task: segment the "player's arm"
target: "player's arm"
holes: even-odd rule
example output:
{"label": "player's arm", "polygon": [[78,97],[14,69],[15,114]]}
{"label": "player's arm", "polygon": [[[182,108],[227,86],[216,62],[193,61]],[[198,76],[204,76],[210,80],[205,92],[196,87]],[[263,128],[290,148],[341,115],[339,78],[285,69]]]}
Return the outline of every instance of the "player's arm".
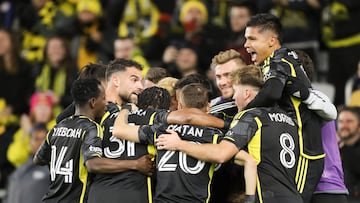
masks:
{"label": "player's arm", "polygon": [[154,162],[152,161],[153,155],[147,154],[148,155],[143,155],[143,156],[136,160],[118,160],[101,157],[94,157],[90,159],[88,159],[85,163],[87,170],[92,173],[116,173],[125,171],[130,170],[135,170],[139,171],[144,174],[150,176],[153,174],[154,168]]}
{"label": "player's arm", "polygon": [[34,156],[33,161],[35,164],[40,165],[46,165],[50,163],[51,149],[49,142],[49,134],[53,131],[51,130],[48,134],[46,138],[41,145]]}
{"label": "player's arm", "polygon": [[273,106],[277,101],[281,99],[282,94],[284,87],[284,83],[279,79],[275,77],[274,77],[267,79],[263,86],[255,97],[246,107],[246,109],[248,109],[256,107],[262,107]]}
{"label": "player's arm", "polygon": [[337,117],[337,110],[335,106],[325,94],[320,91],[311,89],[310,92],[309,97],[305,100],[302,102],[308,105],[306,106],[311,110],[312,110],[322,118],[327,121],[335,120]]}
{"label": "player's arm", "polygon": [[197,159],[209,162],[218,163],[223,163],[231,159],[238,151],[237,147],[233,143],[225,141],[222,141],[218,144],[197,144],[193,142],[182,140],[180,138],[176,132],[171,130],[167,130],[168,134],[163,134],[158,137],[155,142],[158,150],[168,150],[177,151],[175,150],[181,151]]}
{"label": "player's arm", "polygon": [[[203,126],[208,126],[220,128],[224,128],[224,121],[220,119],[213,116],[207,114],[198,109],[193,108],[189,109],[186,109],[174,111],[169,113],[166,118],[166,123],[187,124]],[[122,109],[119,114],[114,124],[113,135],[118,138],[132,141],[136,142],[140,142],[139,137],[139,126],[134,126],[128,125],[128,119],[129,109]]]}
{"label": "player's arm", "polygon": [[204,112],[199,109],[193,108],[189,108],[185,109],[182,109],[170,112],[167,117],[167,123],[172,124],[187,124],[201,126],[207,126],[217,128],[222,128],[226,127],[224,122],[223,120],[213,116]]}
{"label": "player's arm", "polygon": [[123,139],[131,141],[138,143],[140,142],[138,134],[139,126],[133,126],[128,124],[128,120],[129,110],[127,109],[122,109],[119,113],[119,114],[115,121],[113,131],[113,136],[114,136],[120,139]]}
{"label": "player's arm", "polygon": [[244,150],[241,150],[235,155],[234,162],[239,165],[244,166],[244,170],[245,186],[245,194],[248,195],[255,195],[256,190],[257,170],[257,164],[254,158]]}
{"label": "player's arm", "polygon": [[137,170],[147,175],[147,174],[152,173],[153,168],[153,164],[150,160],[154,157],[151,155],[146,155],[136,160],[121,160],[111,159],[103,157],[102,142],[102,132],[101,128],[97,125],[96,127],[90,128],[85,132],[87,133],[84,139],[81,147],[83,159],[88,171],[94,173],[113,173],[122,172],[128,170]]}
{"label": "player's arm", "polygon": [[286,91],[291,95],[301,100],[302,100],[303,103],[307,105],[308,109],[312,110],[322,118],[327,121],[334,120],[337,118],[337,110],[335,106],[325,94],[320,91],[316,90],[306,87],[304,83],[299,78],[293,77],[289,77],[288,79],[290,83],[286,89],[284,90]]}

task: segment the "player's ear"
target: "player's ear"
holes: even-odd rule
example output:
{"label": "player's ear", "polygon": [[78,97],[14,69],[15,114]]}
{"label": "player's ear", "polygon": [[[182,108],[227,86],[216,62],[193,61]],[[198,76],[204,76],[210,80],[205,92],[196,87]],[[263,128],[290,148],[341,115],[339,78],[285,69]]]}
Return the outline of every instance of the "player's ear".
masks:
{"label": "player's ear", "polygon": [[120,85],[120,81],[118,76],[115,72],[111,77],[111,80],[113,84],[117,87]]}
{"label": "player's ear", "polygon": [[269,43],[269,47],[273,47],[277,42],[278,41],[278,37],[274,35],[273,34],[270,38]]}
{"label": "player's ear", "polygon": [[177,105],[178,103],[178,108],[176,109],[182,109],[183,107],[182,103],[179,101],[178,101]]}
{"label": "player's ear", "polygon": [[95,107],[96,103],[96,98],[92,97],[94,98],[92,98],[88,101],[89,103],[90,108],[93,109]]}
{"label": "player's ear", "polygon": [[206,112],[209,113],[210,111],[210,103],[209,101],[206,107]]}

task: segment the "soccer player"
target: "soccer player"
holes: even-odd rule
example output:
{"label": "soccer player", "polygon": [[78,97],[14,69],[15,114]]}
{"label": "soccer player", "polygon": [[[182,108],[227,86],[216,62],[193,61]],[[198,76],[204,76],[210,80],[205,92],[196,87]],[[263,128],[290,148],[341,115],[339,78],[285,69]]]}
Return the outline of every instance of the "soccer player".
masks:
{"label": "soccer player", "polygon": [[[211,67],[215,74],[217,87],[222,95],[212,100],[211,99],[210,114],[222,119],[227,123],[231,123],[238,110],[233,98],[234,91],[230,79],[230,73],[235,70],[240,68],[246,65],[245,61],[241,54],[232,49],[220,52],[212,58]],[[228,162],[221,165],[221,168],[217,170],[214,176],[212,187],[213,193],[211,197],[211,202],[215,203],[222,202],[226,200],[231,202],[236,200],[244,190],[244,182],[242,174],[244,173],[243,168]]]}
{"label": "soccer player", "polygon": [[132,165],[137,164],[145,164],[153,158],[149,153],[146,145],[137,144],[114,137],[112,133],[114,122],[121,108],[120,105],[132,102],[136,102],[138,95],[143,89],[142,80],[142,66],[135,61],[123,59],[116,59],[109,63],[106,71],[107,91],[106,89],[107,110],[101,120],[100,124],[104,130],[104,134],[102,142],[102,146],[103,156],[107,158],[117,160],[124,163],[124,170],[119,173],[109,174],[96,174],[93,182],[89,191],[88,203],[103,202],[110,202],[139,203],[151,202],[151,189],[147,182],[147,176],[139,171],[133,170]]}
{"label": "soccer player", "polygon": [[[177,202],[181,203],[206,202],[210,199],[210,185],[215,165],[210,163],[205,162],[186,155],[185,153],[172,151],[158,150],[156,159],[157,171],[154,202]],[[172,129],[178,133],[182,139],[198,143],[217,143],[217,139],[222,136],[222,132],[214,128],[189,125],[167,124],[148,126],[130,126],[126,124],[127,118],[126,117],[127,109],[121,112],[116,120],[113,134],[118,137],[140,143],[153,144],[160,133],[165,133],[165,129]],[[208,98],[208,93],[202,85],[194,83],[183,87],[179,95],[178,108],[197,108],[204,112],[208,111],[209,107]]]}
{"label": "soccer player", "polygon": [[[89,202],[97,202],[101,201],[108,202],[120,202],[138,203],[152,202],[152,182],[150,177],[133,170],[128,170],[120,173],[112,174],[97,174],[89,192]],[[129,123],[131,123],[139,125],[152,124],[156,118],[155,116],[158,110],[147,108],[168,109],[170,105],[170,96],[166,89],[155,87],[149,87],[139,94],[139,100],[138,107],[141,109],[132,112],[129,118]],[[102,144],[107,144],[107,148],[104,148],[104,153],[110,158],[121,160],[135,160],[142,156],[150,153],[154,155],[155,149],[148,145],[140,144],[116,138],[112,136],[112,137]],[[116,150],[110,152],[111,147],[111,143],[117,146]],[[109,126],[105,125],[105,133],[109,132]],[[145,156],[151,159],[153,156]],[[114,127],[110,126],[111,130]],[[119,111],[117,108],[117,114]]]}
{"label": "soccer player", "polygon": [[[93,119],[100,117],[104,114],[105,106],[105,91],[103,86],[95,79],[79,79],[73,83],[71,91],[74,100],[75,108],[75,115],[69,117],[64,120],[55,126],[49,133],[34,157],[34,162],[41,165],[50,164],[50,175],[51,181],[49,191],[43,199],[43,202],[86,202],[86,198],[87,186],[90,180],[89,173],[112,173],[124,171],[123,163],[112,159],[102,158],[101,138],[103,133],[101,127]],[[149,161],[143,171],[148,174],[152,173],[151,169],[153,164]],[[131,169],[137,169],[138,165],[133,164]]]}
{"label": "soccer player", "polygon": [[[312,203],[347,203],[347,197],[349,193],[344,183],[344,176],[343,169],[340,156],[339,148],[337,143],[336,130],[336,126],[335,121],[329,121],[323,126],[321,130],[322,142],[323,149],[326,154],[324,161],[324,169],[322,175],[314,193],[312,199]],[[296,53],[310,81],[312,81],[312,78],[314,69],[314,65],[311,58],[305,52],[300,50],[296,50]],[[321,92],[314,90],[311,91],[316,91],[316,94],[320,95],[324,100],[328,100],[330,104],[331,103],[329,98]],[[302,84],[302,81],[292,80],[292,86],[296,86],[298,85],[295,83]],[[317,111],[317,113],[323,115],[322,117],[326,116],[329,113],[325,112],[321,112]],[[331,106],[324,108],[328,111],[335,107],[334,104],[332,108]],[[294,91],[299,91],[300,87],[294,89]],[[312,109],[312,106],[308,107]]]}
{"label": "soccer player", "polygon": [[[294,183],[297,167],[297,162],[300,153],[299,148],[299,143],[298,128],[295,120],[288,116],[286,112],[275,105],[274,107],[259,107],[241,111],[235,116],[230,129],[225,135],[224,139],[218,144],[205,144],[199,145],[181,139],[174,133],[159,136],[156,142],[157,149],[178,150],[201,160],[223,163],[235,156],[235,163],[240,163],[243,159],[243,154],[240,150],[246,149],[256,161],[258,174],[257,187],[257,202],[276,203],[283,202],[302,203],[303,201]],[[247,66],[232,72],[231,79],[234,89],[234,99],[239,110],[244,108],[257,94],[263,85],[262,75],[259,69],[253,66]],[[254,198],[248,195],[244,202],[255,202]],[[245,173],[245,179],[253,177],[255,175]],[[247,187],[256,187],[247,185]],[[247,171],[245,164],[245,172]]]}
{"label": "soccer player", "polygon": [[[305,202],[309,202],[322,173],[323,165],[323,161],[325,156],[322,146],[321,135],[322,119],[313,111],[309,110],[307,106],[323,105],[323,100],[307,88],[311,88],[311,84],[300,64],[294,51],[288,49],[281,46],[282,35],[281,24],[278,18],[270,14],[257,14],[248,21],[245,31],[246,42],[244,46],[251,55],[251,58],[254,64],[261,66],[265,82],[259,93],[246,107],[248,109],[255,107],[272,106],[277,104],[289,114],[292,118],[296,119],[299,126],[300,146],[300,155],[298,173],[295,180],[299,191],[302,195]],[[305,91],[295,91],[290,95],[287,90],[292,84],[290,80],[292,77],[296,78],[306,86]],[[332,119],[336,119],[336,111],[335,111]]]}
{"label": "soccer player", "polygon": [[224,120],[229,120],[231,121],[234,116],[238,111],[237,107],[232,98],[234,93],[230,79],[230,73],[233,71],[246,65],[246,64],[240,53],[232,49],[223,51],[213,57],[211,66],[215,74],[216,80],[216,84],[222,95],[212,100],[211,101],[210,113],[215,116],[220,118]]}

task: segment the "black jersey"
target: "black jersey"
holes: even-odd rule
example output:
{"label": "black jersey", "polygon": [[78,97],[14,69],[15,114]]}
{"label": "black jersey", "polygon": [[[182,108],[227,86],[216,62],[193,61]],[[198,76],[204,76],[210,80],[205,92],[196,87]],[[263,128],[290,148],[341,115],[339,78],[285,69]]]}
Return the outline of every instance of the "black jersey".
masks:
{"label": "black jersey", "polygon": [[87,117],[83,116],[72,116],[65,119],[54,127],[48,134],[46,139],[41,146],[36,155],[38,159],[44,162],[48,162],[50,166],[50,176],[51,180],[49,192],[45,196],[43,199],[44,202],[61,202],[74,203],[85,202],[86,196],[85,197],[89,175],[85,166],[86,161],[92,158],[102,156],[101,144],[102,130],[99,125]]}
{"label": "black jersey", "polygon": [[[322,145],[321,130],[323,123],[322,119],[314,112],[308,109],[307,106],[298,99],[289,94],[286,88],[291,88],[291,83],[288,79],[291,77],[295,77],[303,81],[304,85],[310,88],[311,84],[298,60],[295,52],[286,48],[280,48],[273,53],[264,62],[262,69],[264,76],[265,84],[255,98],[247,107],[263,107],[267,100],[275,99],[277,104],[288,113],[291,117],[297,121],[299,127],[298,130],[301,157],[298,162],[306,168],[301,170],[307,171],[306,176],[300,179],[299,177],[295,180],[298,184],[298,188],[305,202],[309,202],[322,173],[324,158],[325,156]],[[270,95],[281,95],[278,99]],[[303,187],[304,182],[306,182],[305,186]]]}
{"label": "black jersey", "polygon": [[[134,203],[140,203],[151,202],[152,197],[151,188],[151,182],[149,178],[140,172],[133,170],[129,170],[118,173],[110,174],[96,174],[89,193],[89,203],[94,202],[105,202],[109,203],[113,202]],[[104,157],[119,160],[135,160],[146,154],[155,152],[154,147],[143,144],[140,144],[125,140],[119,139],[112,135],[113,125],[120,111],[121,107],[111,102],[107,104],[107,111],[103,117],[101,123],[104,130],[104,134],[102,144]],[[128,120],[129,124],[142,125],[162,122],[167,117],[167,111],[162,111],[150,109],[144,110],[140,109],[130,113]],[[164,112],[162,113],[156,114],[159,112]]]}
{"label": "black jersey", "polygon": [[[238,165],[233,164],[231,161],[225,162],[227,163],[217,165],[222,167],[216,167],[216,171],[212,183],[212,195],[210,201],[211,203],[215,203],[222,202],[227,199],[231,201],[231,198],[238,196],[245,191],[245,184],[243,167]],[[211,100],[210,114],[223,120],[227,123],[231,123],[234,117],[237,113],[238,109],[233,98],[225,99],[221,96]],[[228,129],[222,129],[225,134]]]}
{"label": "black jersey", "polygon": [[226,134],[224,139],[233,143],[240,149],[248,149],[249,154],[256,160],[258,167],[257,196],[261,202],[284,202],[299,203],[303,202],[295,184],[295,180],[296,176],[302,176],[303,174],[297,174],[297,168],[302,166],[298,166],[298,161],[300,153],[299,144],[298,128],[295,120],[288,116],[286,112],[279,108],[275,107],[273,108],[254,108],[240,112],[235,116],[230,129]]}
{"label": "black jersey", "polygon": [[[303,156],[312,159],[319,159],[325,156],[323,151],[321,137],[321,129],[322,125],[321,120],[315,113],[307,108],[307,106],[298,99],[288,94],[286,90],[291,84],[288,79],[291,77],[296,77],[302,81],[303,81],[304,85],[310,88],[311,84],[302,67],[298,60],[295,52],[286,48],[280,48],[273,53],[270,57],[265,60],[262,68],[265,84],[253,101],[251,101],[248,107],[260,107],[267,106],[266,100],[269,100],[264,93],[270,94],[277,93],[282,93],[281,98],[276,101],[278,105],[297,121],[299,126],[299,133],[301,145],[300,151]],[[276,79],[280,81],[281,87],[276,87],[280,89],[274,89],[266,84],[269,79]]]}
{"label": "black jersey", "polygon": [[[159,202],[163,203],[167,202],[190,203],[204,203],[209,201],[210,195],[210,186],[215,166],[214,164],[198,160],[182,152],[174,151],[158,150],[156,159],[157,171],[157,178],[154,202]],[[218,129],[207,127],[194,126],[190,125],[164,124],[165,125],[142,126],[139,130],[139,136],[140,142],[148,144],[154,144],[156,137],[165,132],[166,129],[171,129],[177,132],[182,139],[200,144],[203,143],[217,143],[219,137],[222,137],[222,133]]]}
{"label": "black jersey", "polygon": [[221,98],[223,97],[218,97],[212,100],[211,101],[210,114],[219,118],[223,120],[230,120],[231,123],[231,121],[238,111],[237,107],[234,100],[232,98],[226,99]]}

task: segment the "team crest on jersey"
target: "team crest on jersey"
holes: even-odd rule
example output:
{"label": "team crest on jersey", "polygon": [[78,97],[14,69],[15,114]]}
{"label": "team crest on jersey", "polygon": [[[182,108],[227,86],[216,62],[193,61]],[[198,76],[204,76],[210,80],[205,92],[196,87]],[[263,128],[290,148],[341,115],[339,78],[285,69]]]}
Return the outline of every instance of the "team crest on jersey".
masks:
{"label": "team crest on jersey", "polygon": [[288,56],[292,56],[294,59],[298,59],[298,56],[295,51],[290,51],[289,53],[288,51]]}

